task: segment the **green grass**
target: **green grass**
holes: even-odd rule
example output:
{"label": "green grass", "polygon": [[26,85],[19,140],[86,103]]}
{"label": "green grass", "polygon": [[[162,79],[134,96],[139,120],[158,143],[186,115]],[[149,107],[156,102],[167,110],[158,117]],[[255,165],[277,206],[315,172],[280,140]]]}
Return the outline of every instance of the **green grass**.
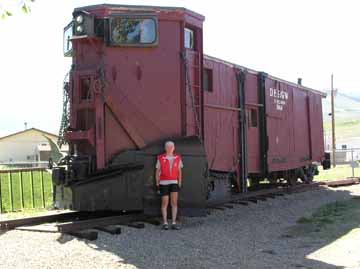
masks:
{"label": "green grass", "polygon": [[287,232],[287,236],[294,237],[298,237],[303,236],[315,238],[324,238],[333,239],[341,236],[351,230],[359,227],[360,219],[360,197],[357,196],[345,201],[339,201],[327,204],[319,208],[311,215],[306,217],[302,217],[297,220],[297,224],[289,229]]}
{"label": "green grass", "polygon": [[[352,177],[352,169],[349,164],[345,164],[347,165],[338,165],[334,168],[332,168],[328,170],[323,170],[321,166],[319,166],[319,175],[315,176],[314,180],[319,181],[328,180],[345,179],[349,177]],[[360,177],[360,168],[355,168],[354,171],[354,176],[356,177]]]}
{"label": "green grass", "polygon": [[[52,206],[52,186],[51,175],[47,172],[33,171],[31,177],[31,172],[22,172],[0,173],[0,184],[1,186],[0,191],[1,213],[8,212],[18,211],[26,209],[41,208],[46,208]],[[43,177],[43,184],[42,182],[41,177]]]}

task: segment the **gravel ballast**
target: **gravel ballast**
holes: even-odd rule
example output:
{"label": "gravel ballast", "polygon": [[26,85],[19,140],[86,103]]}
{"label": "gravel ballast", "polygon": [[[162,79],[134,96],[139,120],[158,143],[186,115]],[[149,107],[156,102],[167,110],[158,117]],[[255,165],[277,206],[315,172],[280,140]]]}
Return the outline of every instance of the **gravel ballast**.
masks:
{"label": "gravel ballast", "polygon": [[[227,209],[223,211],[213,210],[207,218],[182,218],[182,231],[162,231],[159,227],[147,224],[145,229],[139,229],[124,227],[121,235],[110,235],[99,231],[99,238],[92,242],[56,233],[48,233],[11,230],[0,235],[1,252],[0,257],[0,268],[157,268],[260,268],[339,268],[334,265],[306,257],[319,250],[329,243],[322,240],[313,240],[309,243],[301,238],[287,237],[285,232],[289,227],[293,226],[300,217],[309,215],[322,205],[333,201],[349,199],[353,195],[360,195],[360,185],[331,189],[326,188],[270,199],[246,206],[235,204],[233,209]],[[352,254],[360,256],[360,250]]]}

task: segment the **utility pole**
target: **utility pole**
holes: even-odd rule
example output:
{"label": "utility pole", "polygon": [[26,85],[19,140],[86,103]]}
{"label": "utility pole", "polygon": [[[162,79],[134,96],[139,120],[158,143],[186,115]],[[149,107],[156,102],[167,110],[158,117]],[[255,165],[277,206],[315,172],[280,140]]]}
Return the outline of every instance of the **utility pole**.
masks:
{"label": "utility pole", "polygon": [[333,79],[333,74],[331,74],[331,105],[332,129],[332,149],[333,163],[333,167],[336,167],[336,155],[335,157],[336,151],[336,145],[335,128],[335,113],[334,102],[334,98],[335,92],[334,94]]}

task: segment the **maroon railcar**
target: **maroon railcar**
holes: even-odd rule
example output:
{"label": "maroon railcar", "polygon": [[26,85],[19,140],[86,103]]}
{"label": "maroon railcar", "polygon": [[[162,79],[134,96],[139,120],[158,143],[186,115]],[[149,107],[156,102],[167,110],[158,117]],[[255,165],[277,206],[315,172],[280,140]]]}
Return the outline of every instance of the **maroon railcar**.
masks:
{"label": "maroon railcar", "polygon": [[[324,154],[322,120],[322,98],[326,97],[324,93],[259,72],[205,55],[204,60],[204,76],[205,80],[204,101],[205,146],[210,169],[214,171],[236,171],[236,169],[244,170],[250,180],[256,184],[261,180],[266,178],[272,182],[285,178],[292,184],[296,183],[298,177],[304,181],[311,181],[317,168],[312,163],[324,161]],[[246,134],[243,142],[241,138],[241,130]],[[241,155],[245,155],[242,163]],[[244,114],[241,119],[242,110]]]}
{"label": "maroon railcar", "polygon": [[105,210],[142,210],[149,212],[156,208],[159,200],[154,189],[154,168],[156,156],[162,151],[164,140],[174,140],[185,164],[183,189],[180,199],[184,214],[203,214],[206,203],[220,201],[235,191],[247,192],[248,179],[255,183],[266,178],[271,181],[285,179],[292,183],[299,178],[305,181],[310,180],[314,172],[313,162],[322,162],[324,153],[323,145],[321,100],[323,93],[227,62],[204,55],[202,29],[204,17],[185,8],[111,5],[104,4],[74,9],[72,22],[64,29],[64,55],[72,57],[73,63],[65,90],[65,100],[62,130],[70,147],[70,155],[61,160],[53,172],[56,206],[86,211]]}

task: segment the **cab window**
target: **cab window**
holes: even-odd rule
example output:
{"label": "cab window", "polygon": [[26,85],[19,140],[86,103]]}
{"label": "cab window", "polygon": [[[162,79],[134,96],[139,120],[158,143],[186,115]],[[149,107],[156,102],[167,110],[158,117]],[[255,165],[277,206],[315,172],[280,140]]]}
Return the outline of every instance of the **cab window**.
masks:
{"label": "cab window", "polygon": [[73,56],[72,55],[72,44],[71,39],[73,35],[73,23],[70,23],[69,25],[65,27],[63,37],[63,48],[64,56],[69,57]]}
{"label": "cab window", "polygon": [[184,39],[185,45],[184,43],[185,48],[190,49],[194,49],[194,31],[188,28],[185,28],[184,35]]}
{"label": "cab window", "polygon": [[155,18],[131,18],[117,17],[111,19],[110,26],[110,43],[113,45],[150,45],[156,43],[157,39],[157,24]]}

